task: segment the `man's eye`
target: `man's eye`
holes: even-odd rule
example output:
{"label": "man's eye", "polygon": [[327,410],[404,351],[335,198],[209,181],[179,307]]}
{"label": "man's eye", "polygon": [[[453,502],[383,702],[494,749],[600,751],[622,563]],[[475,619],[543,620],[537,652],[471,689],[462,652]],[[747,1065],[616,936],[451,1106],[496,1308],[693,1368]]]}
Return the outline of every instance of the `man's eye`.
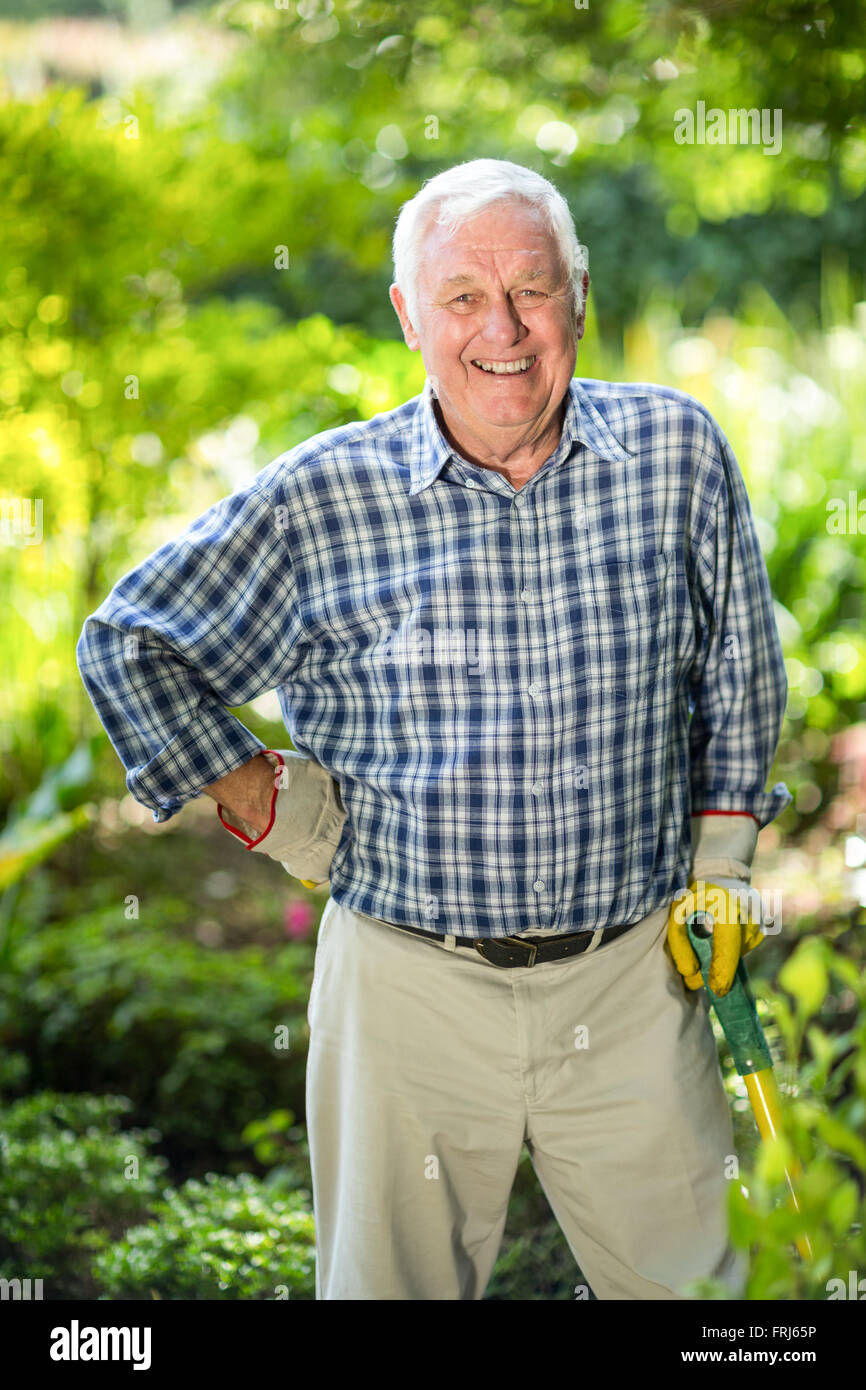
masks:
{"label": "man's eye", "polygon": [[452,302],[457,303],[470,303],[474,297],[474,296],[469,293],[465,293],[457,296]]}
{"label": "man's eye", "polygon": [[528,296],[536,299],[545,297],[542,291],[527,288],[520,291],[520,295],[524,296]]}

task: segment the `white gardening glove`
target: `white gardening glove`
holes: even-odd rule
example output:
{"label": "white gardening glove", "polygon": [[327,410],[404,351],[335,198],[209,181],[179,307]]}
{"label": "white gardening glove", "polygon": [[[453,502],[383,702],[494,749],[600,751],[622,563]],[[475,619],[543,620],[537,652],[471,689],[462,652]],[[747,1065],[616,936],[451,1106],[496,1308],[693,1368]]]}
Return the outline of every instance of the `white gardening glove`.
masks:
{"label": "white gardening glove", "polygon": [[275,769],[274,789],[269,826],[263,833],[221,805],[217,805],[218,816],[225,828],[243,842],[248,849],[267,854],[310,888],[328,880],[329,869],[340,840],[346,814],[335,779],[314,760],[293,750],[262,750]]}
{"label": "white gardening glove", "polygon": [[692,852],[689,880],[721,882],[720,876],[749,884],[751,878],[751,867],[757,845],[759,827],[757,822],[751,815],[712,813],[691,816],[691,832]]}

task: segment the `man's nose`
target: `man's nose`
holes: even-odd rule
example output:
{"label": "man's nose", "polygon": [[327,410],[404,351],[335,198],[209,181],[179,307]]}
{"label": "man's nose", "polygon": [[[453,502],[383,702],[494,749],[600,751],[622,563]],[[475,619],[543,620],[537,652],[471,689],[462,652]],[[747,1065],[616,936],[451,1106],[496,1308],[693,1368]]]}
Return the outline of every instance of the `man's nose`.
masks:
{"label": "man's nose", "polygon": [[503,345],[513,344],[527,335],[528,330],[521,320],[517,307],[509,296],[504,294],[491,296],[485,307],[482,319],[482,336],[486,341]]}

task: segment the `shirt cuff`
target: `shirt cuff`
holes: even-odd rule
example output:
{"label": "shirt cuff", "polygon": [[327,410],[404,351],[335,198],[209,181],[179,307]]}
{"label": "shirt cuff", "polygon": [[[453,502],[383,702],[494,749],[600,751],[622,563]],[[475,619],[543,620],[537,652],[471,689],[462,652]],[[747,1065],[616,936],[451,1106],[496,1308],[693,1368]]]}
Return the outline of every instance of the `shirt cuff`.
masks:
{"label": "shirt cuff", "polygon": [[160,749],[150,761],[129,770],[126,779],[127,788],[136,800],[152,809],[157,822],[167,821],[188,802],[200,796],[205,788],[263,752],[264,743],[227,711],[218,711],[206,724],[185,728]]}
{"label": "shirt cuff", "polygon": [[714,790],[705,783],[695,781],[692,786],[691,812],[693,816],[707,814],[716,816],[726,813],[733,815],[747,814],[753,816],[759,828],[763,828],[781,814],[794,799],[784,782],[776,782],[769,792],[744,793],[740,791]]}

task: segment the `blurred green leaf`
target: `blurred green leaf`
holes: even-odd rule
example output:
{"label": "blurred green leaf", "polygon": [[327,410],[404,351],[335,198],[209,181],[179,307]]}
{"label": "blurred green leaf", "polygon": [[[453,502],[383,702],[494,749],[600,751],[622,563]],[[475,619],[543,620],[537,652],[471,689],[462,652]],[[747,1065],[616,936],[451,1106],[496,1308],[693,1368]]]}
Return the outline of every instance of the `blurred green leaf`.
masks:
{"label": "blurred green leaf", "polygon": [[4,890],[22,878],[32,869],[47,860],[61,844],[86,825],[92,818],[92,810],[86,806],[78,806],[73,811],[55,816],[47,822],[43,823],[26,820],[15,824],[11,830],[0,836],[0,891]]}
{"label": "blurred green leaf", "polygon": [[822,942],[811,938],[800,942],[779,973],[779,982],[786,991],[796,997],[797,1011],[801,1017],[811,1017],[820,1009],[829,988],[829,978]]}

